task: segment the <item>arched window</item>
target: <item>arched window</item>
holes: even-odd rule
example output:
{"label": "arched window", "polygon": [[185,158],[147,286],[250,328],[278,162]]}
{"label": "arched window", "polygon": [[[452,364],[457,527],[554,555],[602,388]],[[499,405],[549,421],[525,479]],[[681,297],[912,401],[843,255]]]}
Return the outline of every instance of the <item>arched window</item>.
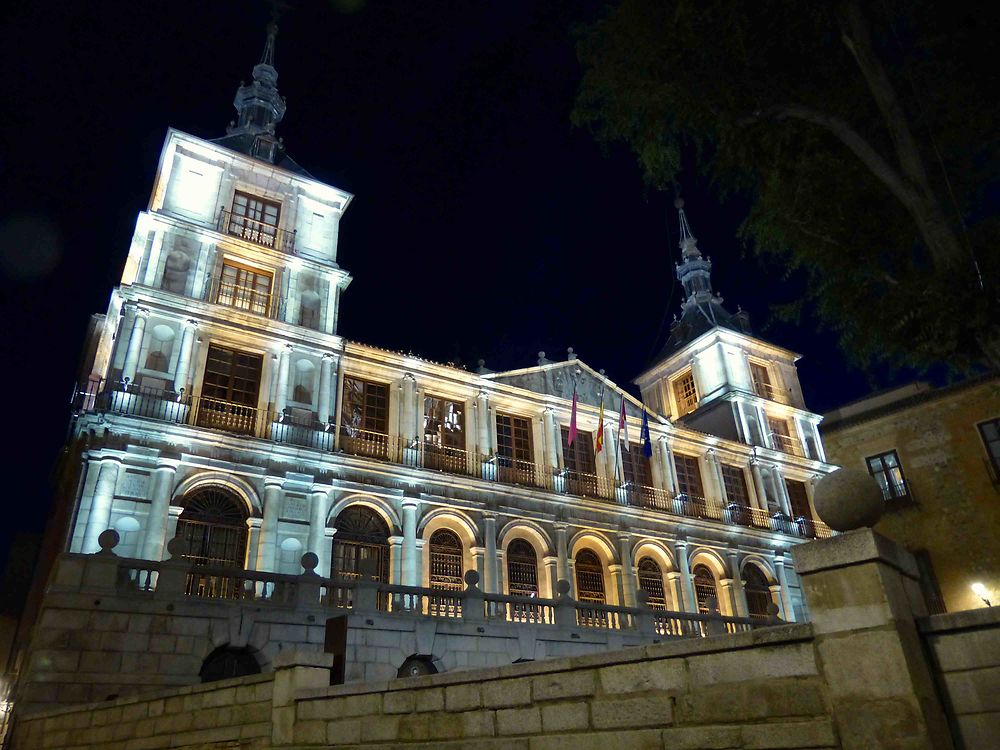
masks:
{"label": "arched window", "polygon": [[460,591],[464,590],[463,581],[463,551],[461,542],[455,533],[447,529],[439,529],[433,533],[429,541],[430,583],[431,588],[454,591]]}
{"label": "arched window", "polygon": [[256,659],[247,647],[238,648],[227,645],[215,649],[204,661],[199,674],[203,683],[261,673],[261,669]]}
{"label": "arched window", "polygon": [[516,539],[511,542],[507,549],[506,555],[507,563],[508,589],[511,596],[538,597],[538,581],[537,558],[534,548],[525,539]]}
{"label": "arched window", "polygon": [[742,578],[750,617],[755,620],[768,620],[769,616],[767,611],[768,607],[772,602],[768,580],[764,573],[757,565],[748,564],[744,567]]}
{"label": "arched window", "polygon": [[662,572],[659,566],[653,559],[646,557],[639,562],[638,569],[638,587],[647,594],[647,603],[650,607],[658,609],[666,609],[666,602]]}
{"label": "arched window", "polygon": [[585,549],[577,553],[575,565],[577,588],[577,600],[583,602],[606,603],[603,568],[599,559],[593,551]]}
{"label": "arched window", "polygon": [[199,565],[244,568],[246,560],[248,531],[246,521],[248,515],[241,500],[227,491],[215,488],[197,490],[182,501],[184,510],[178,518],[177,535],[187,543],[184,557]]}
{"label": "arched window", "polygon": [[694,578],[694,585],[698,608],[699,613],[708,614],[710,611],[708,600],[711,598],[715,598],[718,607],[718,597],[715,578],[711,570],[706,565],[700,564],[695,566],[693,570]]}
{"label": "arched window", "polygon": [[383,519],[372,509],[363,505],[351,505],[342,511],[337,517],[335,524],[337,531],[334,537],[331,577],[356,578],[361,574],[360,562],[364,560],[371,560],[374,564],[373,574],[376,580],[387,583],[389,579],[389,528]]}

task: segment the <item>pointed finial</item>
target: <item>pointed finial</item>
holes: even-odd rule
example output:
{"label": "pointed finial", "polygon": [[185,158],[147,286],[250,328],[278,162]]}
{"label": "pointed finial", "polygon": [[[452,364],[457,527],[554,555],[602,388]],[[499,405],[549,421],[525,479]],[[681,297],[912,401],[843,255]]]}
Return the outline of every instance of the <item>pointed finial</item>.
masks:
{"label": "pointed finial", "polygon": [[275,42],[278,29],[277,23],[273,20],[267,25],[267,38],[264,50],[261,57],[259,64],[266,65],[274,67],[274,58]]}
{"label": "pointed finial", "polygon": [[683,250],[687,242],[696,242],[696,238],[694,237],[689,225],[684,209],[685,204],[683,199],[679,197],[674,201],[674,207],[678,210],[680,230],[680,246]]}

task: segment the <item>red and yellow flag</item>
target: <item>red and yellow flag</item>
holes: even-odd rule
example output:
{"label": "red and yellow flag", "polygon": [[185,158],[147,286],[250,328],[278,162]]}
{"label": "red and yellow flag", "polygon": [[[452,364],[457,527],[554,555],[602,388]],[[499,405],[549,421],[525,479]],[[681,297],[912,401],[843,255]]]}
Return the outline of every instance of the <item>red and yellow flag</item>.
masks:
{"label": "red and yellow flag", "polygon": [[596,438],[595,447],[595,455],[600,453],[603,448],[604,436],[604,396],[602,390],[599,414],[599,421]]}

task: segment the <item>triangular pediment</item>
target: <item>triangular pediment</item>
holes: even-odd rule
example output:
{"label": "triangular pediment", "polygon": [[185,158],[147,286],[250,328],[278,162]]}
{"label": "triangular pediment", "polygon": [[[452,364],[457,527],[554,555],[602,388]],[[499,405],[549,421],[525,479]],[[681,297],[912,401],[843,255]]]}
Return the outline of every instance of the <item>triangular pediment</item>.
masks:
{"label": "triangular pediment", "polygon": [[571,400],[575,383],[579,404],[600,408],[602,390],[606,413],[617,413],[620,408],[621,399],[625,397],[627,414],[638,419],[642,417],[642,406],[640,401],[579,359],[550,363],[517,370],[489,374],[484,377],[493,381],[545,395]]}

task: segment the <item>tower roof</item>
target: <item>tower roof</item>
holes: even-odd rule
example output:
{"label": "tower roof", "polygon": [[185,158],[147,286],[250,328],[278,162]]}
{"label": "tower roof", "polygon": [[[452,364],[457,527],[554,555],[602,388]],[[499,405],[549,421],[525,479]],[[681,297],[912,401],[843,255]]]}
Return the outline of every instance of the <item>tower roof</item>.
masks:
{"label": "tower roof", "polygon": [[278,72],[275,66],[275,50],[278,27],[273,21],[268,24],[266,42],[259,62],[252,70],[253,81],[249,84],[241,82],[233,102],[239,116],[227,127],[227,135],[211,141],[220,145],[305,176],[312,176],[286,154],[282,139],[275,135],[276,126],[282,119],[286,110],[286,101],[279,93],[277,87]]}
{"label": "tower roof", "polygon": [[679,319],[675,316],[667,342],[653,359],[653,363],[664,359],[714,327],[722,327],[746,334],[751,334],[748,314],[739,309],[734,315],[723,306],[723,297],[713,292],[711,281],[712,261],[702,255],[685,213],[683,199],[678,198],[674,204],[679,214],[681,262],[676,265],[676,276],[683,286],[686,297],[681,304],[681,315]]}

